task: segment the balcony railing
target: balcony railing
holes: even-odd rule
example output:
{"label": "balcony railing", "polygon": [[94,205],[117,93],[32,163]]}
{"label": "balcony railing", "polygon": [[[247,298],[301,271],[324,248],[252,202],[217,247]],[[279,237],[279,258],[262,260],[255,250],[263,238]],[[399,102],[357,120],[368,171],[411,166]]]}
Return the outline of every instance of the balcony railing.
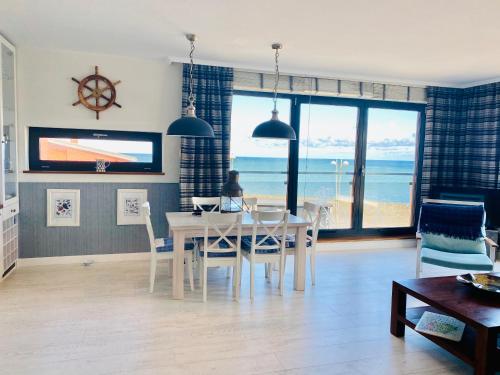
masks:
{"label": "balcony railing", "polygon": [[[405,181],[405,176],[412,180],[414,173],[402,172],[371,172],[367,171],[365,175],[365,199],[363,203],[363,226],[368,228],[379,227],[393,227],[410,226],[413,209],[413,181]],[[322,228],[349,228],[351,224],[352,206],[352,183],[354,172],[350,171],[339,172],[335,171],[299,171],[298,203],[299,214],[304,201],[309,200],[321,203],[324,207]],[[286,203],[286,171],[245,170],[240,172],[242,185],[246,195],[258,197],[260,206],[284,207]],[[259,179],[258,176],[275,175],[277,179]],[[326,176],[323,181],[317,178],[322,176]],[[254,175],[252,179],[244,178],[250,175]],[[313,177],[312,181],[307,177]]]}

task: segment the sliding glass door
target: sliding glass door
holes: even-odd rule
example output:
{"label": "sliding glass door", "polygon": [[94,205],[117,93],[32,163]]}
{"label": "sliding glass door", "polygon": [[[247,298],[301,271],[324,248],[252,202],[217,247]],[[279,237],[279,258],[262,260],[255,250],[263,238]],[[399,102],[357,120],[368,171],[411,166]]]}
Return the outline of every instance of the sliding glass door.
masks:
{"label": "sliding glass door", "polygon": [[288,204],[300,214],[304,201],[318,202],[322,207],[321,232],[322,236],[403,234],[412,232],[415,219],[415,197],[418,193],[419,155],[417,148],[420,144],[418,139],[424,108],[421,104],[381,102],[353,99],[314,97],[296,98],[297,112],[292,118],[292,125],[298,130],[299,140],[291,143],[291,149],[298,148],[297,171],[291,170],[291,176],[297,173],[297,199]]}
{"label": "sliding glass door", "polygon": [[[240,184],[244,190],[244,196],[258,198],[260,208],[286,208],[287,202],[288,165],[289,147],[289,142],[285,140],[267,139],[259,139],[251,137],[254,127],[263,122],[269,120],[272,107],[272,98],[267,96],[243,95],[235,95],[233,99],[230,154],[231,160],[231,168],[240,171]],[[277,107],[281,120],[290,123],[290,114],[291,100],[287,98],[278,98]]]}
{"label": "sliding glass door", "polygon": [[268,208],[289,208],[291,212],[300,214],[305,201],[317,202],[322,206],[321,236],[406,234],[414,231],[415,213],[419,208],[414,197],[418,196],[422,141],[420,136],[423,123],[425,105],[417,104],[313,96],[279,95],[278,106],[281,119],[291,125],[297,133],[297,141],[254,139],[250,136],[257,124],[268,119],[272,102],[270,93],[255,93],[237,92],[233,100],[231,136],[231,167],[240,172],[240,182],[246,197],[258,197],[259,207]]}
{"label": "sliding glass door", "polygon": [[369,108],[368,113],[366,154],[363,181],[364,188],[363,205],[363,217],[362,224],[363,228],[384,228],[411,227],[413,218],[413,205],[415,174],[416,143],[417,125],[419,115],[417,111]]}
{"label": "sliding glass door", "polygon": [[297,209],[300,213],[304,201],[311,201],[320,203],[323,208],[321,226],[325,229],[348,229],[352,228],[354,170],[356,154],[358,108],[353,106],[344,106],[317,104],[302,104],[300,120]]}

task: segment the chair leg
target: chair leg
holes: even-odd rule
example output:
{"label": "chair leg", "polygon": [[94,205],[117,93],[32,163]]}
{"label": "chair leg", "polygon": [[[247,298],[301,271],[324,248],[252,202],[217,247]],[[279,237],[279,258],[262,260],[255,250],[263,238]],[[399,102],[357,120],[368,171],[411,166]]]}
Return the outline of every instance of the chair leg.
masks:
{"label": "chair leg", "polygon": [[228,280],[231,276],[231,267],[226,267],[226,277]]}
{"label": "chair leg", "polygon": [[315,284],[315,259],[316,255],[315,253],[315,249],[311,249],[310,262],[311,281],[313,287]]}
{"label": "chair leg", "polygon": [[250,298],[253,303],[254,300],[254,288],[255,270],[255,264],[253,259],[251,259],[250,262]]}
{"label": "chair leg", "polygon": [[237,262],[236,269],[236,280],[235,285],[236,291],[235,293],[236,297],[236,301],[239,301],[241,289],[241,267],[242,261],[241,256],[240,258]]}
{"label": "chair leg", "polygon": [[421,277],[422,269],[422,264],[420,259],[417,259],[416,272],[416,277],[417,279]]}
{"label": "chair leg", "polygon": [[269,263],[265,263],[265,278],[268,279],[269,275]]}
{"label": "chair leg", "polygon": [[156,259],[152,257],[150,263],[150,293],[153,293],[155,280],[156,268],[157,264]]}
{"label": "chair leg", "polygon": [[168,260],[167,261],[167,277],[172,277],[173,275],[173,261],[174,260],[170,259]]}
{"label": "chair leg", "polygon": [[187,271],[189,279],[190,287],[191,291],[194,291],[194,284],[193,265],[193,255],[192,253],[188,253],[187,257],[186,264],[188,268]]}
{"label": "chair leg", "polygon": [[236,263],[232,268],[232,270],[233,276],[232,274],[233,279],[232,283],[233,289],[233,297],[237,302],[239,299],[239,292],[238,294],[239,284],[238,275],[239,271],[239,267]]}
{"label": "chair leg", "polygon": [[272,284],[273,270],[272,266],[273,267],[272,263],[268,263],[268,275],[267,282]]}
{"label": "chair leg", "polygon": [[242,272],[243,262],[243,258],[240,259],[239,268],[239,277],[238,281],[239,283],[239,287],[241,287]]}
{"label": "chair leg", "polygon": [[198,262],[198,273],[199,285],[201,289],[203,286],[203,263],[205,263],[200,260],[202,259],[199,259]]}
{"label": "chair leg", "polygon": [[421,254],[422,249],[421,244],[421,240],[419,239],[417,239],[417,243],[416,262],[416,278],[420,278],[421,276],[422,269]]}
{"label": "chair leg", "polygon": [[207,300],[207,266],[205,262],[203,262],[203,302],[206,302]]}
{"label": "chair leg", "polygon": [[285,258],[283,255],[280,260],[279,269],[279,286],[280,296],[283,296],[284,286],[284,268]]}

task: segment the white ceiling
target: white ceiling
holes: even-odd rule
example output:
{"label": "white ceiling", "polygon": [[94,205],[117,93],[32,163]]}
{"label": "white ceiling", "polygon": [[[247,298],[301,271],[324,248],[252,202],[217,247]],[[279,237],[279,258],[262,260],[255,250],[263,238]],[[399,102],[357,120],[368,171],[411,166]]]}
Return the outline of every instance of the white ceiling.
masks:
{"label": "white ceiling", "polygon": [[0,31],[18,46],[32,46],[151,58],[167,58],[177,61],[184,59],[189,47],[182,33],[191,32],[198,34],[196,61],[259,70],[273,70],[273,53],[269,45],[276,40],[282,42],[281,64],[282,72],[339,78],[349,78],[456,86],[463,86],[475,82],[500,80],[500,0],[273,0],[67,0],[0,0]]}

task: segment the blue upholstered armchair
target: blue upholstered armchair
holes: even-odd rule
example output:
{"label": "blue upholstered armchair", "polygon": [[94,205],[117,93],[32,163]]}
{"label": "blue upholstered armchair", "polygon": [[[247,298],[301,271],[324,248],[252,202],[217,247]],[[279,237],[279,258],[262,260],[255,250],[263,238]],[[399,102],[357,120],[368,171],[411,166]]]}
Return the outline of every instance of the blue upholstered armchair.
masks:
{"label": "blue upholstered armchair", "polygon": [[425,199],[422,204],[417,235],[417,258],[416,277],[420,278],[423,263],[431,264],[448,268],[476,271],[491,271],[494,267],[496,252],[498,245],[485,236],[485,221],[486,215],[483,202],[448,201]]}

